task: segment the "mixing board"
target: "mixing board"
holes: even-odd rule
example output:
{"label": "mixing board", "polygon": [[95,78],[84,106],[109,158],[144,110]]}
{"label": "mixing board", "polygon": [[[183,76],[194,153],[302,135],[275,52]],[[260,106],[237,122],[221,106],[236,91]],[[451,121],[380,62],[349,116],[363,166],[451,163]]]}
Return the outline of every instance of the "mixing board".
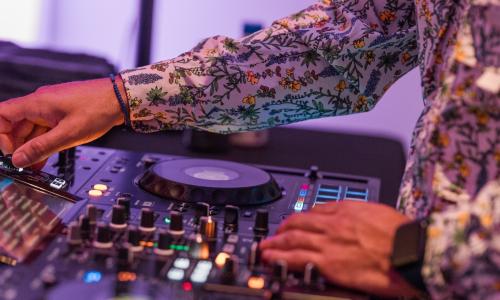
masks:
{"label": "mixing board", "polygon": [[272,234],[287,216],[333,201],[378,201],[380,183],[379,179],[324,172],[313,166],[307,170],[290,169],[266,166],[250,166],[225,161],[205,160],[146,153],[136,153],[102,148],[80,147],[51,157],[42,173],[14,168],[5,157],[0,164],[0,299],[10,300],[17,299],[252,299],[367,299],[368,296],[330,285],[322,278],[313,264],[308,264],[302,272],[290,272],[284,262],[268,266],[261,261],[258,241]]}

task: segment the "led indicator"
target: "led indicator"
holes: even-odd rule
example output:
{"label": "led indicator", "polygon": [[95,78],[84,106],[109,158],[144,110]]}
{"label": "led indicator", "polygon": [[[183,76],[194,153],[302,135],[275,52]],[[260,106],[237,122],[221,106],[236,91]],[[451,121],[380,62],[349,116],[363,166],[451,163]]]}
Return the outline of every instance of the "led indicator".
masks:
{"label": "led indicator", "polygon": [[308,191],[306,190],[302,190],[299,192],[299,196],[301,197],[305,197],[306,196]]}
{"label": "led indicator", "polygon": [[190,247],[186,245],[178,245],[172,244],[171,246],[170,244],[170,249],[178,251],[189,251]]}
{"label": "led indicator", "polygon": [[97,271],[87,271],[83,276],[83,281],[88,284],[93,283],[98,283],[102,278],[102,273]]}
{"label": "led indicator", "polygon": [[230,257],[229,253],[221,252],[216,256],[215,262],[215,266],[216,264],[217,268],[222,269],[222,268],[225,264],[226,259]]}
{"label": "led indicator", "polygon": [[101,197],[103,195],[102,191],[93,189],[89,191],[88,194],[89,196],[94,197]]}
{"label": "led indicator", "polygon": [[93,187],[94,190],[105,191],[109,190],[108,189],[108,186],[104,184],[95,184]]}
{"label": "led indicator", "polygon": [[187,292],[193,291],[192,290],[192,284],[189,282],[183,282],[182,287],[183,290]]}
{"label": "led indicator", "polygon": [[263,289],[265,285],[265,282],[263,277],[259,276],[253,276],[249,277],[247,284],[249,288],[254,289]]}
{"label": "led indicator", "polygon": [[131,272],[119,272],[117,275],[117,280],[121,282],[131,282],[136,280],[137,276],[135,273]]}
{"label": "led indicator", "polygon": [[294,210],[298,212],[302,211],[302,210],[304,206],[304,202],[299,201],[298,203],[297,201],[294,207]]}
{"label": "led indicator", "polygon": [[165,224],[170,224],[171,222],[170,218],[168,217],[164,217],[163,221],[164,221]]}
{"label": "led indicator", "polygon": [[307,184],[302,184],[301,189],[304,190],[308,190],[309,189],[309,185]]}

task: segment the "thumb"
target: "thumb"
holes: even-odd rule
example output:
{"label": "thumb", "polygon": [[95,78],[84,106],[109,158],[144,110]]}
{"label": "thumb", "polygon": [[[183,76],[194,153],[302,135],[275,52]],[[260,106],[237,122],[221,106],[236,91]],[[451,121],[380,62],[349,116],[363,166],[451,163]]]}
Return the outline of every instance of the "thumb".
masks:
{"label": "thumb", "polygon": [[70,134],[68,128],[72,128],[70,124],[64,124],[64,122],[60,122],[57,126],[43,134],[28,141],[14,152],[12,159],[13,164],[17,167],[27,167],[46,159],[54,153],[70,147],[74,142],[74,135]]}

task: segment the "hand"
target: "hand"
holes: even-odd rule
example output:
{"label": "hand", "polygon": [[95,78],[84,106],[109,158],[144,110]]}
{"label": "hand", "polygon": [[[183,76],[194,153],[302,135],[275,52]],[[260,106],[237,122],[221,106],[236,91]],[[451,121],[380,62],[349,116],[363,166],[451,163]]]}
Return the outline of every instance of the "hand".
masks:
{"label": "hand", "polygon": [[411,296],[416,294],[414,290],[396,274],[391,271],[390,258],[395,231],[399,225],[409,221],[409,219],[392,208],[384,205],[349,201],[327,204],[314,207],[311,211],[294,215],[288,218],[279,228],[276,235],[261,242],[262,256],[265,261],[272,262],[283,260],[287,262],[290,269],[298,271],[303,270],[307,263],[312,262],[328,281],[343,286],[383,296]]}
{"label": "hand", "polygon": [[[0,103],[0,150],[6,154],[13,153],[13,163],[18,167],[26,167],[43,161],[56,152],[82,144],[96,139],[103,135],[113,127],[124,122],[124,118],[109,78],[68,83],[42,87],[29,95]],[[125,94],[123,84],[118,75],[116,79],[124,99]]]}

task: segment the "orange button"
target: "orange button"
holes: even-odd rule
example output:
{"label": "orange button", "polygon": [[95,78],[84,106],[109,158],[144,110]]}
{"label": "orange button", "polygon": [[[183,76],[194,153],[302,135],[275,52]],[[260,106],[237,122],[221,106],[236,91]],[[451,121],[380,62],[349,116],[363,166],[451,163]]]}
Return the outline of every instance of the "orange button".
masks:
{"label": "orange button", "polygon": [[99,197],[103,195],[103,192],[101,190],[93,189],[88,192],[89,196],[94,197]]}

